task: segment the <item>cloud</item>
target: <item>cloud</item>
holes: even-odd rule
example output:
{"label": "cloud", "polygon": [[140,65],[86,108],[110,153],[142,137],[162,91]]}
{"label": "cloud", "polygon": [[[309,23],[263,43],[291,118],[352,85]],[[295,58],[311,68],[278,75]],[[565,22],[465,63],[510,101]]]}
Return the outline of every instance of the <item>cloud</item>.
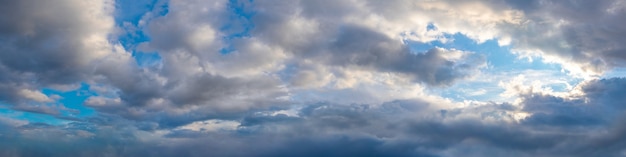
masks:
{"label": "cloud", "polygon": [[328,62],[328,64],[349,67],[353,67],[369,69],[370,68],[382,72],[388,72],[404,74],[412,78],[417,82],[423,82],[430,85],[450,85],[453,81],[466,77],[472,73],[475,73],[477,68],[485,64],[484,58],[477,56],[472,56],[471,53],[435,48],[423,53],[413,54],[409,51],[408,47],[381,34],[362,28],[356,27],[344,26],[335,41],[330,44],[328,50],[324,50],[317,56],[307,56],[307,58],[323,62]]}
{"label": "cloud", "polygon": [[[130,119],[158,121],[165,127],[171,124],[182,125],[191,122],[221,115],[242,114],[260,109],[285,106],[294,102],[289,102],[289,86],[315,87],[324,86],[331,82],[347,82],[346,74],[354,70],[358,70],[373,74],[386,73],[408,78],[410,82],[421,83],[432,86],[448,86],[456,81],[469,77],[485,65],[485,58],[474,53],[450,49],[436,48],[426,52],[411,52],[406,44],[377,30],[360,24],[342,23],[335,23],[319,19],[318,15],[306,15],[289,17],[274,15],[279,13],[272,10],[258,10],[269,6],[264,2],[256,3],[240,2],[242,3],[216,1],[199,5],[193,1],[175,1],[168,3],[169,13],[160,17],[144,16],[145,25],[140,26],[152,40],[140,44],[140,50],[155,51],[162,59],[157,67],[143,68],[136,66],[130,54],[120,54],[104,58],[95,71],[98,76],[94,82],[104,84],[112,94],[92,98],[86,103],[102,112],[120,115]],[[253,17],[227,18],[241,13],[232,13],[232,9],[254,12]],[[330,22],[324,26],[330,29],[320,30],[317,25],[321,22]],[[298,40],[286,39],[302,33]],[[245,35],[232,37],[233,33],[241,33]],[[282,22],[267,23],[269,19]],[[313,29],[299,31],[309,26]],[[280,33],[274,32],[285,26]],[[313,39],[308,41],[299,39]],[[269,25],[282,25],[276,27]]]}
{"label": "cloud", "polygon": [[[0,1],[0,100],[8,105],[6,113],[15,110],[51,115],[63,122],[55,124],[30,122],[28,114],[0,118],[0,156],[207,156],[438,156],[623,156],[626,152],[624,128],[626,83],[624,78],[586,79],[557,93],[549,85],[571,83],[566,80],[529,80],[547,75],[533,75],[532,69],[506,83],[499,84],[505,91],[501,94],[518,100],[511,102],[484,102],[469,100],[451,100],[437,92],[488,71],[489,49],[477,48],[477,52],[459,49],[455,46],[435,47],[419,51],[411,43],[452,43],[454,34],[464,35],[479,43],[496,40],[501,46],[509,45],[518,56],[540,56],[546,61],[558,63],[571,72],[601,73],[611,68],[624,66],[621,25],[624,3],[610,0],[594,2],[564,1],[512,1],[504,0],[482,1],[422,1],[392,0],[383,2],[367,0],[331,1],[279,0],[256,1],[194,0],[156,1],[157,9],[143,13],[132,12],[127,15],[117,6],[123,2],[110,0],[41,2],[26,1]],[[84,83],[89,89],[83,105],[95,111],[94,115],[73,118],[75,104],[60,103],[73,98],[51,95],[49,91],[81,91]],[[492,94],[484,89],[467,89],[469,96]],[[144,64],[139,54],[153,55],[152,64]],[[146,35],[135,41],[132,35]]]}
{"label": "cloud", "polygon": [[[394,101],[376,105],[354,105],[325,103],[311,104],[299,109],[297,115],[250,113],[238,122],[233,121],[211,120],[193,123],[178,130],[166,130],[140,131],[133,122],[104,116],[104,121],[95,119],[84,122],[71,123],[66,126],[55,126],[32,124],[10,127],[5,126],[4,133],[11,132],[20,136],[3,136],[2,144],[12,140],[31,141],[9,147],[2,147],[14,156],[36,156],[40,153],[63,155],[61,151],[47,151],[39,148],[43,144],[55,141],[57,150],[66,150],[87,155],[96,152],[119,156],[139,154],[151,154],[155,156],[181,155],[186,156],[200,156],[208,153],[220,156],[351,156],[355,155],[392,156],[456,156],[464,154],[471,156],[482,156],[507,152],[510,156],[621,156],[623,152],[623,130],[621,117],[626,116],[623,107],[602,102],[619,102],[621,98],[611,94],[624,93],[621,88],[613,85],[626,82],[623,78],[591,81],[578,86],[586,93],[575,99],[569,99],[548,95],[523,95],[524,99],[521,106],[495,103],[473,104],[465,107],[443,108],[431,102],[422,100],[408,100]],[[513,117],[516,112],[528,112],[532,115],[517,122]],[[89,139],[89,145],[74,146]],[[601,121],[583,121],[587,118],[597,118]],[[610,112],[593,112],[605,109],[613,110]],[[207,131],[212,129],[222,130],[217,132]],[[47,136],[53,134],[59,134],[64,136]]]}
{"label": "cloud", "polygon": [[548,61],[557,62],[566,65],[567,69],[575,71],[575,68],[580,68],[584,72],[597,73],[601,73],[614,67],[623,67],[624,57],[620,52],[625,50],[621,43],[624,41],[623,35],[624,29],[619,26],[623,25],[624,10],[622,2],[613,0],[606,0],[594,2],[570,1],[529,1],[523,2],[511,1],[507,1],[511,6],[524,12],[527,21],[525,26],[520,29],[513,29],[511,35],[518,38],[511,44],[525,53],[522,54],[535,53],[539,53]]}
{"label": "cloud", "polygon": [[[36,141],[14,148],[12,152],[17,155],[37,157],[37,153],[63,154],[55,151],[46,152],[41,149],[27,152],[24,148],[38,148],[39,143],[46,143],[57,139],[26,136],[30,132],[46,135],[69,132],[77,133],[81,129],[86,137],[66,137],[61,143],[57,143],[58,150],[72,150],[77,153],[106,152],[113,155],[152,154],[156,156],[168,156],[173,155],[196,156],[209,153],[221,156],[298,156],[305,155],[344,156],[358,155],[365,152],[369,155],[398,156],[456,156],[463,152],[476,156],[480,156],[507,151],[513,156],[621,156],[623,142],[614,139],[623,139],[618,126],[621,120],[606,114],[592,115],[596,117],[605,117],[613,122],[592,125],[580,125],[581,129],[569,129],[559,126],[569,125],[576,121],[555,121],[550,125],[531,123],[535,118],[550,117],[557,118],[567,115],[572,117],[581,116],[578,112],[554,112],[547,114],[537,114],[551,109],[535,110],[537,106],[553,107],[553,104],[541,103],[529,96],[520,108],[510,104],[475,104],[471,107],[448,109],[442,109],[429,102],[417,100],[394,101],[379,105],[348,105],[323,103],[310,105],[299,110],[298,116],[262,114],[248,115],[234,131],[230,123],[224,123],[224,127],[231,128],[217,133],[191,129],[172,131],[163,130],[150,132],[139,131],[132,125],[122,125],[114,120],[107,125],[87,123],[74,123],[67,129],[50,132],[50,129],[56,130],[57,126],[24,125],[18,128],[32,131],[21,132],[19,138],[32,138]],[[585,95],[582,99],[587,98],[592,100],[589,105],[602,105],[593,102],[610,101],[609,97],[591,97],[599,93],[612,93],[612,88],[604,88]],[[513,111],[526,111],[534,114],[519,123],[507,120]],[[221,127],[220,119],[190,124],[185,127],[204,128]],[[597,80],[582,86],[583,89],[610,84],[614,82],[624,82],[624,79]],[[86,145],[76,148],[74,144],[87,137],[91,137],[91,145]],[[554,102],[562,101],[573,103],[582,103],[553,97]],[[589,109],[584,106],[572,106],[571,108]],[[470,145],[480,150],[467,150]],[[95,145],[111,145],[110,147],[95,147]],[[171,132],[165,135],[158,132]],[[600,129],[607,132],[592,131]],[[109,127],[122,129],[104,129]],[[559,131],[548,131],[556,128]],[[47,129],[46,133],[39,132]],[[619,114],[623,115],[623,108]],[[117,143],[123,141],[128,144]]]}
{"label": "cloud", "polygon": [[572,93],[584,93],[582,94],[574,94],[567,96],[556,96],[539,92],[534,92],[521,94],[522,102],[525,111],[534,114],[523,121],[532,125],[541,125],[553,127],[572,126],[602,126],[611,124],[615,119],[623,115],[624,109],[618,102],[622,102],[624,91],[617,88],[620,84],[624,83],[624,78],[614,78],[610,79],[594,80],[579,84]]}
{"label": "cloud", "polygon": [[[291,2],[268,2],[255,3],[256,14],[251,18],[255,28],[250,31],[252,36],[269,45],[280,47],[286,52],[295,55],[288,63],[296,62],[290,66],[295,66],[294,71],[302,71],[291,75],[287,73],[288,78],[297,79],[304,79],[308,81],[293,80],[294,85],[303,85],[298,82],[319,82],[328,76],[327,71],[315,69],[324,69],[340,67],[350,70],[358,69],[386,73],[398,74],[413,78],[415,82],[421,82],[433,86],[449,85],[455,81],[466,77],[477,69],[483,66],[485,61],[481,56],[470,53],[462,53],[461,57],[452,59],[444,57],[450,54],[456,54],[460,52],[445,53],[444,51],[456,51],[450,50],[434,49],[423,54],[416,54],[421,52],[412,52],[397,36],[392,34],[401,33],[401,31],[391,33],[379,28],[374,28],[364,21],[354,21],[350,19],[373,14],[364,12],[365,8],[370,7],[357,2],[353,5],[339,4],[335,7],[317,7],[316,3],[306,2],[299,3]],[[286,8],[264,9],[273,7],[271,3],[277,3],[290,7]],[[330,79],[341,75],[336,72],[330,71]],[[289,17],[282,14],[286,12],[290,12]],[[380,21],[384,24],[392,24],[385,21]],[[338,12],[330,16],[330,12]],[[302,8],[301,13],[296,9]],[[307,62],[297,62],[303,60]]]}
{"label": "cloud", "polygon": [[53,100],[46,95],[40,92],[28,90],[29,89],[23,89],[19,91],[18,94],[19,95],[25,98],[38,102],[49,102]]}
{"label": "cloud", "polygon": [[2,74],[0,86],[0,98],[3,102],[23,106],[17,108],[25,108],[34,109],[28,106],[30,101],[43,102],[52,102],[49,97],[37,91],[44,87],[52,88],[76,84],[88,80],[92,75],[91,71],[96,67],[93,63],[106,56],[110,55],[116,47],[108,41],[108,35],[113,30],[114,22],[110,13],[114,9],[112,3],[106,0],[85,2],[81,1],[66,0],[57,2],[28,1],[3,1],[0,13],[0,22],[2,26],[0,30],[0,70]]}

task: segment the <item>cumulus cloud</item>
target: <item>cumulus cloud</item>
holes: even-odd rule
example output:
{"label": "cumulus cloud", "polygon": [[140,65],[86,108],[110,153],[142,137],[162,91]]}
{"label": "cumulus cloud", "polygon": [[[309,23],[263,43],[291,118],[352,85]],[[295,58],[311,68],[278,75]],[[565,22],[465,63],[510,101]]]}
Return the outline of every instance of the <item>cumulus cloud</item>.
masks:
{"label": "cumulus cloud", "polygon": [[[469,51],[460,46],[417,48],[410,43],[454,43],[454,35],[466,36],[478,43],[492,41],[509,46],[518,57],[537,56],[548,62],[559,63],[563,69],[574,72],[599,74],[611,68],[624,66],[622,22],[625,4],[617,0],[606,0],[595,2],[538,0],[534,1],[511,1],[507,0],[467,1],[350,0],[346,1],[268,0],[264,1],[188,0],[157,1],[152,4],[164,6],[144,13],[129,12],[140,19],[132,23],[119,8],[121,1],[102,0],[88,1],[64,0],[52,2],[23,1],[0,1],[0,94],[0,114],[13,111],[18,114],[0,117],[0,156],[322,156],[610,156],[626,155],[624,129],[626,82],[624,78],[591,79],[587,77],[575,86],[564,80],[531,80],[545,75],[532,76],[531,71],[498,85],[503,89],[501,95],[515,101],[497,101],[453,100],[437,92],[490,70],[488,48]],[[56,116],[55,123],[40,123],[29,121],[33,113]],[[70,104],[74,98],[65,92],[76,90],[88,91],[82,104]],[[80,105],[94,110],[92,116],[66,117],[83,109],[74,109]],[[491,95],[486,89],[471,89],[469,95]],[[556,92],[549,85],[566,84],[566,89]],[[146,35],[135,41],[130,41],[124,35]],[[138,54],[154,56],[147,65]]]}
{"label": "cumulus cloud", "polygon": [[513,1],[507,1],[511,6],[524,12],[525,16],[528,21],[519,29],[515,29],[511,35],[518,38],[511,43],[520,50],[524,55],[539,55],[544,57],[547,61],[565,64],[567,68],[575,72],[579,71],[591,73],[601,73],[614,67],[623,67],[624,56],[621,55],[624,50],[623,44],[618,44],[624,42],[623,33],[623,28],[624,14],[623,3],[618,0],[607,0],[590,2],[576,1],[560,1],[538,0],[521,2]]}
{"label": "cumulus cloud", "polygon": [[[269,2],[239,2],[211,1],[207,3],[192,1],[173,1],[168,4],[169,13],[161,17],[144,16],[142,27],[153,40],[138,44],[140,50],[155,51],[162,59],[158,67],[145,68],[137,67],[129,53],[104,58],[96,71],[97,76],[94,82],[105,84],[113,94],[90,98],[86,104],[105,112],[116,114],[132,119],[157,120],[167,124],[170,119],[156,118],[162,116],[178,119],[176,124],[183,124],[225,113],[245,113],[253,110],[290,105],[288,87],[318,87],[325,86],[332,82],[345,82],[352,78],[347,78],[345,74],[353,70],[363,71],[367,73],[387,73],[407,78],[414,83],[422,83],[429,86],[448,86],[458,80],[469,77],[485,64],[484,57],[475,53],[451,49],[435,48],[426,52],[412,52],[406,44],[392,36],[362,24],[348,22],[338,23],[327,21],[314,11],[306,15],[285,16],[275,10],[265,10]],[[242,13],[233,13],[232,8],[237,7],[255,14],[249,17],[228,18]],[[305,7],[300,4],[276,1],[270,3],[283,3],[296,7]],[[351,85],[337,85],[345,88]],[[270,19],[278,22],[268,23]],[[231,37],[238,33],[243,35]]]}
{"label": "cumulus cloud", "polygon": [[[157,156],[181,155],[188,156],[201,156],[207,153],[222,156],[348,156],[354,155],[393,156],[456,156],[460,155],[481,156],[496,154],[506,154],[512,156],[623,156],[624,148],[623,121],[620,117],[626,116],[623,107],[602,102],[618,102],[622,97],[609,97],[603,96],[618,93],[624,94],[623,89],[612,85],[626,82],[623,78],[618,79],[596,80],[579,86],[586,93],[576,99],[569,99],[548,95],[526,95],[521,106],[503,103],[472,104],[466,107],[442,108],[431,102],[420,100],[399,100],[376,105],[354,105],[323,103],[311,104],[299,109],[296,115],[251,113],[236,121],[211,120],[193,123],[174,130],[155,130],[150,132],[140,131],[133,123],[115,122],[122,119],[111,119],[104,123],[93,120],[89,123],[74,123],[59,127],[72,129],[60,129],[56,126],[27,124],[3,130],[19,135],[10,138],[34,138],[32,143],[24,143],[20,146],[9,147],[14,156],[35,156],[39,153],[58,153],[37,149],[33,152],[23,148],[37,148],[40,142],[50,142],[58,137],[39,138],[25,135],[51,129],[56,131],[43,133],[47,135],[59,133],[74,136],[65,138],[57,146],[63,150],[75,150],[79,153],[87,154],[100,151],[115,155],[150,154]],[[86,138],[97,141],[99,146],[113,144],[109,147],[95,147],[87,146],[75,148],[70,144],[82,142]],[[514,116],[516,112],[527,112],[533,114],[528,117],[515,120]],[[114,144],[123,141],[134,145],[126,145]],[[115,137],[110,140],[99,139],[105,137]],[[607,109],[611,112],[594,112]],[[120,128],[119,130],[105,128]]]}
{"label": "cumulus cloud", "polygon": [[25,109],[29,111],[39,110],[38,108],[47,108],[41,113],[58,113],[51,108],[33,106],[33,101],[38,105],[54,101],[46,95],[40,92],[41,88],[57,88],[65,86],[71,86],[89,80],[93,74],[93,69],[97,68],[97,63],[106,56],[115,55],[116,46],[109,41],[109,36],[114,27],[114,22],[111,13],[114,9],[113,2],[105,0],[88,2],[80,1],[65,0],[56,2],[22,1],[2,1],[0,22],[2,26],[0,30],[0,70],[2,74],[0,78],[0,100],[9,104],[18,105],[17,109]]}
{"label": "cumulus cloud", "polygon": [[[593,125],[599,125],[610,122],[615,118],[619,117],[623,114],[624,108],[620,103],[623,102],[623,97],[619,96],[624,94],[624,91],[619,87],[622,87],[624,82],[624,78],[614,78],[608,79],[590,81],[578,86],[575,90],[579,90],[585,94],[566,97],[560,97],[538,93],[538,94],[533,93],[525,94],[524,99],[525,109],[533,113],[537,113],[536,119],[530,119],[533,120],[541,120],[539,122],[551,123],[555,120],[556,124],[567,124],[566,122],[574,123],[576,125],[584,125],[588,124]],[[541,117],[547,115],[553,115],[548,117],[556,119],[548,119],[542,120]]]}

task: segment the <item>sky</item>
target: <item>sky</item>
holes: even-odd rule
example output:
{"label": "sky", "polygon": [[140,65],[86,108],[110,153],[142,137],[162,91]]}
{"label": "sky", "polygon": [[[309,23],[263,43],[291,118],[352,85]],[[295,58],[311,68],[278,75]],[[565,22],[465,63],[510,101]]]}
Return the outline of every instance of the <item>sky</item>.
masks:
{"label": "sky", "polygon": [[626,1],[619,0],[316,0],[88,0],[0,0],[0,157],[78,156],[101,157],[126,156],[209,156],[222,157],[308,156],[465,157],[501,156],[518,157],[626,157],[626,26]]}

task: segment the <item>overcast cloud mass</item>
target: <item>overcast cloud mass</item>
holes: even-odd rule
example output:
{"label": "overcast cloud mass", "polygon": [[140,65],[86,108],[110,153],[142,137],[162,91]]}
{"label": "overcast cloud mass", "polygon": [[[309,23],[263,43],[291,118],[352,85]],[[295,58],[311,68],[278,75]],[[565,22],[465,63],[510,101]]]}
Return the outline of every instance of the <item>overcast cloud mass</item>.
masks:
{"label": "overcast cloud mass", "polygon": [[256,0],[142,0],[132,1],[110,0],[0,0],[0,157],[76,156],[94,157],[135,156],[186,156],[247,157],[284,156],[319,157],[323,156],[474,157],[497,156],[522,157],[626,157],[626,18],[626,1],[618,0]]}

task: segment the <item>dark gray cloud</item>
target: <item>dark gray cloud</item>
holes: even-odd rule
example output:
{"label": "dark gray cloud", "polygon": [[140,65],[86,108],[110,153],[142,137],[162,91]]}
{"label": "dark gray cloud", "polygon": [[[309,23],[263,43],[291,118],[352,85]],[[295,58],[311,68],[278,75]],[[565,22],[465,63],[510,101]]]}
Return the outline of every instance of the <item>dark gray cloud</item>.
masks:
{"label": "dark gray cloud", "polygon": [[[282,9],[290,10],[289,7],[272,9],[272,4],[283,4],[287,6],[302,7],[298,2],[239,2],[199,3],[181,1],[169,3],[170,12],[162,17],[144,16],[145,25],[141,26],[153,40],[138,45],[140,50],[156,51],[162,59],[157,67],[139,68],[129,56],[104,59],[95,72],[98,76],[97,81],[109,86],[114,94],[94,98],[86,104],[106,113],[121,115],[130,119],[157,121],[164,127],[179,125],[212,117],[237,117],[228,114],[238,115],[257,110],[283,106],[290,103],[287,98],[289,94],[285,86],[298,84],[288,84],[284,82],[317,82],[314,76],[327,75],[320,71],[305,73],[314,77],[302,76],[304,71],[311,67],[356,69],[374,72],[389,73],[409,78],[413,81],[435,86],[451,85],[454,81],[468,77],[486,63],[482,56],[456,50],[434,49],[427,52],[411,52],[407,45],[371,28],[345,23],[336,23],[325,20],[314,11],[303,17],[286,16]],[[322,23],[325,29],[314,28],[308,32],[299,32],[301,22]],[[246,12],[255,12],[249,17],[227,18],[233,16],[239,16],[233,9],[242,9]],[[234,33],[244,33],[247,28],[250,37],[230,37]],[[223,49],[232,49],[233,52],[223,53]],[[286,70],[283,64],[294,65]],[[342,72],[333,72],[335,76],[340,76]],[[300,62],[303,60],[313,61],[309,63]],[[289,79],[305,79],[304,81]]]}
{"label": "dark gray cloud", "polygon": [[[276,79],[264,77],[236,78],[229,78],[222,76],[203,73],[193,73],[189,75],[182,75],[169,77],[168,73],[164,71],[149,71],[138,69],[128,71],[129,70],[113,70],[103,82],[109,82],[116,89],[113,95],[104,95],[87,101],[86,105],[97,109],[101,112],[122,116],[129,119],[158,122],[160,127],[173,127],[199,120],[211,118],[232,118],[252,110],[266,109],[275,106],[279,107],[288,104],[286,100],[277,99],[287,94],[285,90],[279,87],[280,83]],[[114,67],[102,69],[120,69]]]}
{"label": "dark gray cloud", "polygon": [[[208,51],[200,40],[205,39],[203,35],[193,37],[198,33],[211,33],[210,26],[197,32],[171,32],[186,39],[155,35],[154,45],[160,45],[163,60],[162,66],[145,68],[139,67],[132,56],[113,41],[115,24],[112,16],[114,7],[112,1],[78,2],[68,0],[54,3],[30,1],[2,1],[0,37],[0,101],[9,104],[12,109],[58,116],[62,112],[76,112],[66,108],[56,100],[40,92],[41,88],[49,88],[86,83],[100,86],[102,90],[94,92],[99,96],[93,96],[86,104],[104,114],[110,113],[132,119],[162,122],[162,127],[184,124],[200,119],[211,117],[228,117],[227,114],[244,113],[251,109],[266,108],[270,106],[279,106],[286,103],[275,98],[285,96],[285,92],[280,86],[279,80],[269,76],[229,77],[209,71],[195,70],[205,68]],[[177,50],[185,46],[194,48],[187,49],[193,56],[188,53],[171,52],[167,50]],[[158,21],[153,28],[162,32],[170,32],[162,30]],[[161,39],[173,39],[184,44],[167,41],[161,42]],[[219,54],[218,49],[210,51]],[[176,16],[177,12],[173,12],[171,16]],[[178,21],[171,24],[180,24]],[[219,5],[214,8],[223,7]]]}
{"label": "dark gray cloud", "polygon": [[[413,78],[416,82],[423,82],[430,85],[451,85],[455,80],[464,78],[472,74],[476,73],[478,68],[485,64],[485,60],[483,56],[468,54],[465,52],[458,52],[437,48],[432,49],[426,52],[411,52],[407,46],[384,35],[369,29],[351,26],[345,26],[340,29],[339,34],[334,41],[330,44],[328,52],[322,55],[318,60],[332,64],[348,67],[353,66],[367,68],[371,68],[383,72],[394,72],[408,75]],[[459,59],[448,59],[455,55],[460,55]]]}
{"label": "dark gray cloud", "polygon": [[74,85],[78,83],[87,81],[92,75],[91,71],[97,67],[92,63],[112,52],[114,48],[108,41],[108,35],[112,31],[114,23],[108,12],[112,6],[104,1],[96,1],[92,3],[68,0],[57,2],[44,2],[28,0],[24,1],[0,1],[0,63],[0,101],[15,106],[14,109],[47,114],[58,114],[59,110],[63,110],[62,104],[52,103],[53,99],[38,91],[42,88],[53,88],[61,86]]}
{"label": "dark gray cloud", "polygon": [[623,106],[624,98],[626,92],[623,88],[626,81],[624,78],[614,78],[610,79],[605,79],[588,82],[580,88],[586,94],[579,98],[566,98],[543,94],[523,94],[523,99],[524,109],[522,110],[535,114],[522,122],[532,125],[537,125],[560,128],[568,126],[602,127],[614,123],[615,119],[619,119],[623,115],[626,108]]}
{"label": "dark gray cloud", "polygon": [[519,39],[513,40],[513,46],[532,49],[537,48],[543,51],[548,55],[556,56],[564,60],[563,62],[570,62],[578,64],[585,70],[600,72],[613,67],[623,67],[626,56],[623,55],[626,49],[621,43],[626,42],[624,24],[626,12],[625,5],[621,0],[578,1],[531,0],[533,1],[507,1],[512,7],[523,11],[528,20],[528,26],[515,35]]}
{"label": "dark gray cloud", "polygon": [[[159,134],[157,130],[143,131],[133,122],[118,118],[106,117],[59,126],[32,123],[27,125],[14,122],[2,121],[1,144],[0,153],[6,156],[63,156],[67,150],[80,155],[119,156],[148,155],[153,156],[204,156],[208,154],[216,156],[417,156],[484,156],[503,153],[512,156],[602,156],[615,157],[622,156],[624,149],[623,118],[626,112],[619,103],[610,104],[605,102],[618,102],[623,98],[612,96],[626,93],[619,85],[626,82],[624,78],[608,79],[591,81],[579,86],[585,93],[575,99],[566,99],[549,95],[525,95],[520,107],[509,104],[489,103],[470,107],[442,110],[437,108],[431,103],[420,100],[400,100],[377,105],[347,105],[327,103],[309,104],[298,110],[298,115],[248,113],[238,120],[241,124],[234,130],[210,132],[181,129],[173,129],[163,136],[153,136]],[[507,120],[507,112],[524,111],[534,114],[518,122]],[[584,118],[596,118],[601,121],[586,121],[579,123]],[[593,112],[606,109],[613,110],[606,112]],[[47,145],[52,143],[56,146],[52,148]],[[14,145],[12,141],[23,141]]]}
{"label": "dark gray cloud", "polygon": [[[418,82],[433,86],[450,85],[455,81],[469,76],[477,72],[486,62],[482,56],[466,52],[455,52],[455,50],[433,49],[427,52],[412,52],[407,45],[400,40],[392,38],[383,32],[363,25],[342,21],[342,18],[353,16],[360,9],[340,2],[328,2],[338,4],[333,7],[320,7],[320,2],[293,1],[287,2],[269,2],[255,2],[253,10],[257,12],[251,19],[255,27],[251,31],[251,36],[259,38],[261,42],[280,47],[295,55],[292,62],[298,62],[302,60],[312,61],[313,64],[337,66],[350,69],[358,69],[385,73],[387,72],[407,76]],[[300,75],[315,75],[310,73],[297,73],[309,69],[310,64],[296,63],[295,71],[291,79],[302,79],[310,77]],[[299,80],[290,80],[296,85],[301,84]],[[459,57],[452,59],[454,55],[459,55]],[[338,77],[342,74],[333,74]],[[276,8],[278,6],[290,6]],[[454,54],[449,51],[462,54]],[[298,12],[300,8],[303,12]]]}
{"label": "dark gray cloud", "polygon": [[[106,37],[104,41],[98,41],[99,35],[106,35],[111,27],[112,23],[111,19],[107,19],[106,4],[100,4],[96,3],[88,8],[81,8],[82,3],[73,3],[69,1],[61,3],[51,3],[31,1],[3,1],[3,14],[1,19],[3,24],[2,32],[2,61],[3,65],[10,69],[25,73],[32,73],[37,74],[37,81],[43,84],[58,83],[62,84],[71,83],[84,78],[83,73],[87,64],[101,53],[107,53],[102,51],[106,51],[107,47],[103,47],[104,50],[89,44],[107,44]],[[78,13],[90,10],[94,11],[93,18],[99,17],[106,18],[99,20],[90,19],[90,16],[83,16]],[[96,41],[85,41],[91,37]]]}
{"label": "dark gray cloud", "polygon": [[[376,156],[456,156],[468,153],[474,156],[484,156],[500,152],[509,152],[511,156],[621,156],[624,150],[622,118],[626,112],[621,106],[606,102],[621,102],[624,89],[618,86],[626,81],[623,77],[610,79],[590,81],[580,86],[585,94],[574,99],[566,99],[549,95],[525,95],[520,108],[510,104],[490,103],[471,107],[441,110],[434,107],[432,103],[420,100],[406,100],[389,102],[379,105],[346,105],[327,103],[312,104],[300,109],[297,117],[282,114],[272,115],[263,115],[253,114],[241,119],[241,125],[232,134],[226,135],[196,132],[196,135],[187,133],[187,138],[214,138],[218,135],[238,142],[229,143],[234,145],[224,147],[250,148],[256,151],[248,152],[256,156],[352,156],[367,152]],[[510,121],[507,112],[523,111],[534,114],[518,122]],[[467,145],[481,145],[481,150],[463,150]],[[261,141],[274,141],[268,144],[255,145]],[[583,121],[586,119],[597,119],[594,121]]]}

